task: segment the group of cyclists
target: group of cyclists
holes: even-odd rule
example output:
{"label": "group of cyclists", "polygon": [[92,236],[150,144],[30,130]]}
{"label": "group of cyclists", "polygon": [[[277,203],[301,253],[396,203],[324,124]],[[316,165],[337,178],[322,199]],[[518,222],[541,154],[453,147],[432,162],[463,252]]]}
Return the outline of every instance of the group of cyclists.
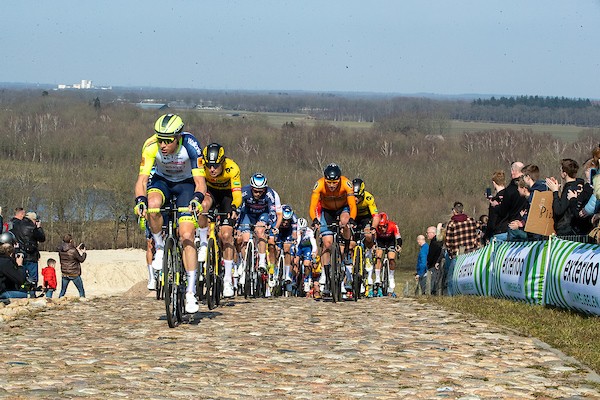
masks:
{"label": "group of cyclists", "polygon": [[[240,168],[231,158],[226,157],[224,148],[219,143],[211,143],[203,148],[191,133],[184,131],[184,123],[180,116],[166,113],[158,118],[154,127],[155,133],[144,142],[138,178],[135,185],[135,214],[148,220],[148,238],[153,250],[153,261],[148,260],[149,289],[155,289],[156,270],[161,270],[164,252],[163,215],[159,212],[147,212],[173,200],[178,208],[186,208],[178,214],[177,231],[182,249],[182,259],[187,278],[185,301],[185,313],[194,313],[199,310],[197,286],[198,263],[206,260],[209,222],[206,211],[213,210],[220,214],[218,236],[222,253],[223,277],[223,297],[229,298],[239,294],[244,281],[244,251],[252,235],[256,243],[259,270],[268,271],[269,276],[276,275],[275,263],[281,251],[284,256],[283,270],[284,284],[290,287],[302,277],[300,284],[303,293],[309,293],[317,299],[328,293],[326,273],[331,266],[330,254],[334,235],[332,224],[338,225],[345,254],[350,254],[353,247],[360,243],[366,250],[368,285],[376,289],[365,295],[381,295],[380,274],[383,257],[387,255],[390,270],[389,291],[393,292],[396,254],[401,251],[402,239],[397,225],[377,209],[373,195],[365,190],[365,184],[359,177],[351,181],[343,175],[338,164],[329,164],[313,188],[309,211],[311,226],[305,218],[297,216],[291,206],[282,203],[279,194],[268,185],[267,178],[262,172],[253,174],[248,185],[242,186]],[[346,276],[340,288],[343,293],[349,292],[352,272],[352,260],[348,257]],[[376,280],[371,279],[374,265]]]}

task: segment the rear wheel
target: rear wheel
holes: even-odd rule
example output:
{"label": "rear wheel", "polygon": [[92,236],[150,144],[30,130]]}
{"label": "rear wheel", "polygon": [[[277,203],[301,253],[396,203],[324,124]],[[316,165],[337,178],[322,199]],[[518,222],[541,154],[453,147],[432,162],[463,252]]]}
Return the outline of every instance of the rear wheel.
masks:
{"label": "rear wheel", "polygon": [[248,242],[246,250],[245,259],[245,267],[244,290],[244,296],[247,300],[247,298],[252,295],[252,283],[253,279],[252,278],[254,271],[253,265],[254,261],[254,251],[253,242]]}
{"label": "rear wheel", "polygon": [[341,301],[341,287],[340,289],[341,282],[339,279],[339,273],[341,262],[339,245],[335,240],[331,247],[331,265],[329,273],[330,277],[329,281],[329,289],[331,293],[333,302]]}
{"label": "rear wheel", "polygon": [[356,302],[360,296],[364,266],[364,258],[363,249],[359,244],[354,248],[353,257],[353,280],[352,284],[353,292],[353,298]]}
{"label": "rear wheel", "polygon": [[164,295],[163,293],[164,287],[164,274],[162,269],[157,271],[152,271],[155,275],[156,283],[155,289],[156,299],[159,300],[163,299]]}
{"label": "rear wheel", "polygon": [[164,285],[164,297],[167,321],[170,328],[174,328],[178,323],[177,308],[178,310],[178,283],[177,253],[175,243],[173,238],[168,238],[164,247],[163,269]]}

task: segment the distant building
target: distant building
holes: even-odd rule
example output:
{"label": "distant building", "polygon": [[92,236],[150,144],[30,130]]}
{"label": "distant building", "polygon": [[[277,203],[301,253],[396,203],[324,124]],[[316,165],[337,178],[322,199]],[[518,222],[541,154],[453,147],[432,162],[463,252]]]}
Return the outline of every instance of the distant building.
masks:
{"label": "distant building", "polygon": [[111,90],[112,88],[111,86],[103,87],[96,87],[94,86],[92,81],[90,80],[86,80],[84,79],[77,83],[70,85],[62,84],[58,84],[57,88],[58,90],[75,89],[94,89]]}

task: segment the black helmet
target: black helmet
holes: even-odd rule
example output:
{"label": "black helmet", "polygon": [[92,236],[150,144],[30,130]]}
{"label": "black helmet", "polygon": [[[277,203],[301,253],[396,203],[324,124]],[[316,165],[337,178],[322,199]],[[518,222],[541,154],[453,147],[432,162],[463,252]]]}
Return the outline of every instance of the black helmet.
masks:
{"label": "black helmet", "polygon": [[336,164],[334,163],[330,163],[324,170],[324,175],[325,179],[330,180],[338,180],[340,179],[342,174],[341,171],[340,167]]}
{"label": "black helmet", "polygon": [[0,234],[0,243],[3,244],[9,244],[14,245],[16,242],[16,238],[12,232],[8,231],[4,232],[5,233]]}
{"label": "black helmet", "polygon": [[358,197],[363,197],[365,192],[365,186],[363,180],[359,178],[355,178],[352,182],[354,195]]}
{"label": "black helmet", "polygon": [[211,143],[204,148],[203,153],[203,159],[204,164],[209,165],[213,165],[220,164],[224,160],[225,156],[223,147],[219,144],[215,143]]}

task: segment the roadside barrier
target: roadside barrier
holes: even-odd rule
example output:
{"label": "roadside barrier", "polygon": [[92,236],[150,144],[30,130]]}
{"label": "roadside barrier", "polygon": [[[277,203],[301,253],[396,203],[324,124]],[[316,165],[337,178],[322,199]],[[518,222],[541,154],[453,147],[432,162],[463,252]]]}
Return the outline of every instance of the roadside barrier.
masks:
{"label": "roadside barrier", "polygon": [[454,294],[489,296],[534,304],[548,305],[596,315],[600,315],[600,245],[575,242],[551,236],[549,240],[525,242],[494,242],[476,251],[458,256],[453,274]]}

